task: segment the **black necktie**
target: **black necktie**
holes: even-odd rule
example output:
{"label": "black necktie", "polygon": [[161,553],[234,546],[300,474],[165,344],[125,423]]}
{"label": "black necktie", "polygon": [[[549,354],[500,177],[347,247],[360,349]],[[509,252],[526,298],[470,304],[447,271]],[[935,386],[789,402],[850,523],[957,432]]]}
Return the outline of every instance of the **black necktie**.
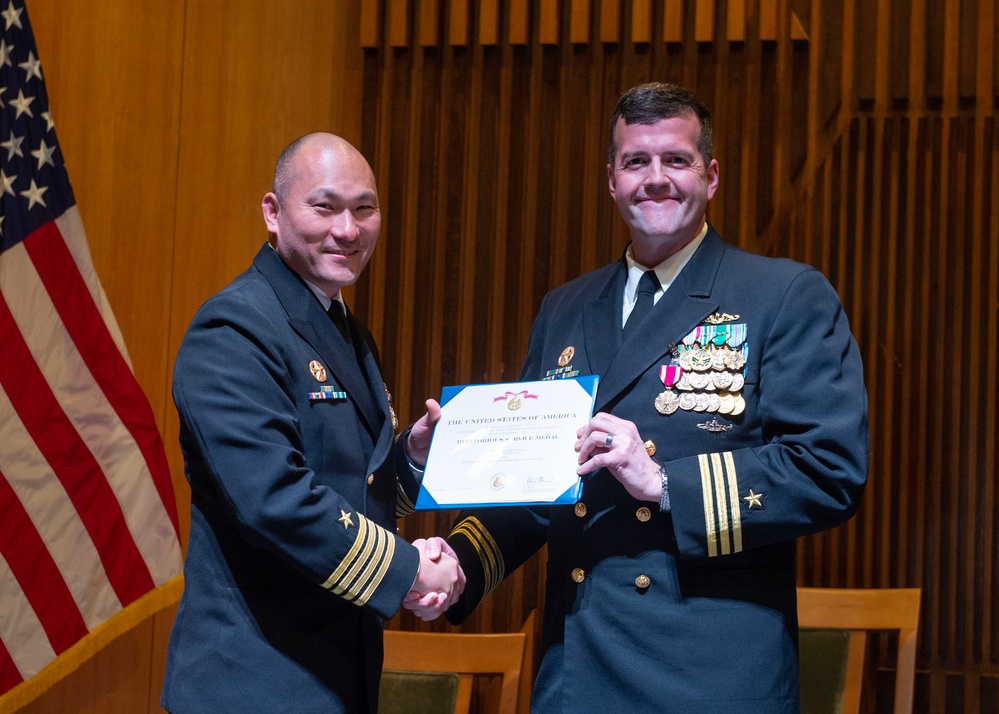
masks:
{"label": "black necktie", "polygon": [[344,306],[339,300],[333,299],[327,311],[329,317],[337,327],[348,345],[351,341],[350,332],[347,320]]}
{"label": "black necktie", "polygon": [[647,270],[639,280],[634,307],[623,329],[623,339],[627,339],[635,330],[652,308],[654,303],[654,295],[660,289],[661,285],[654,270]]}

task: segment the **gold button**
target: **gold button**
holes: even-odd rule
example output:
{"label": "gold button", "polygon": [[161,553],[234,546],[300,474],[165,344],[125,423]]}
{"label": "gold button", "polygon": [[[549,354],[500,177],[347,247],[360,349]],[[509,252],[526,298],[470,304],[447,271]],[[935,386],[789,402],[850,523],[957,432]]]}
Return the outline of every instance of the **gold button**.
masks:
{"label": "gold button", "polygon": [[575,514],[579,517],[585,517],[587,510],[586,504],[582,502],[575,503]]}
{"label": "gold button", "polygon": [[645,575],[639,575],[635,580],[635,584],[638,588],[643,589],[648,588],[651,582],[649,577]]}
{"label": "gold button", "polygon": [[572,570],[571,576],[572,580],[577,583],[582,583],[585,578],[585,571],[580,568],[576,568]]}
{"label": "gold button", "polygon": [[369,474],[367,478],[367,484],[371,486],[374,482],[374,478],[373,474]]}
{"label": "gold button", "polygon": [[651,513],[649,509],[645,507],[640,507],[636,512],[637,519],[641,522],[645,522],[649,521],[651,517]]}
{"label": "gold button", "polygon": [[656,451],[656,446],[653,440],[648,440],[644,442],[644,446],[647,453],[650,457],[655,455]]}

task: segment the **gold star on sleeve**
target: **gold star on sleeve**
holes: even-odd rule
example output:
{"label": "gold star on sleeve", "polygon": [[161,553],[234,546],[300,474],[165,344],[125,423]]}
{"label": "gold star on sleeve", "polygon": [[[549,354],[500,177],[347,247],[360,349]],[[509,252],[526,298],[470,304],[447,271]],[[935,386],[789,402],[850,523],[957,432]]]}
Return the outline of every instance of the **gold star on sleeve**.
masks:
{"label": "gold star on sleeve", "polygon": [[748,503],[748,511],[755,507],[761,509],[765,508],[764,507],[761,500],[764,495],[763,493],[754,493],[753,489],[750,489],[749,495],[742,499]]}
{"label": "gold star on sleeve", "polygon": [[350,526],[354,525],[351,516],[351,514],[341,509],[341,517],[337,520],[344,525],[345,530],[349,530]]}

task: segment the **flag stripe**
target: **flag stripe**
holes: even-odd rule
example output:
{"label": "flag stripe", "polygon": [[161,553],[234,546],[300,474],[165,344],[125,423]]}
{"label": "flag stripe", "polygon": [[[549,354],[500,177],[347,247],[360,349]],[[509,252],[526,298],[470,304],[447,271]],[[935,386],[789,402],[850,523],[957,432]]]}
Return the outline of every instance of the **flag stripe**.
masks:
{"label": "flag stripe", "polygon": [[65,415],[29,351],[5,300],[0,300],[0,344],[3,344],[5,369],[0,371],[0,382],[26,429],[59,478],[86,527],[100,555],[109,579],[123,605],[127,605],[154,586],[149,572],[126,526],[120,506],[95,459]]}
{"label": "flag stripe", "polygon": [[79,299],[90,292],[58,227],[53,223],[47,223],[25,240],[25,246],[47,291],[82,358],[96,380],[102,392],[139,446],[162,502],[177,533],[179,526],[171,479],[162,444],[151,409],[136,379],[107,330],[106,326],[93,301]]}
{"label": "flag stripe", "polygon": [[0,419],[0,444],[6,445],[0,452],[0,473],[7,473],[9,483],[63,576],[88,627],[92,628],[120,610],[122,606],[109,582],[97,551],[64,488],[17,417],[5,391],[0,387],[0,414],[9,414],[10,418]]}
{"label": "flag stripe", "polygon": [[40,671],[56,657],[56,653],[37,615],[10,569],[6,559],[0,554],[0,602],[4,602],[4,611],[10,613],[8,617],[0,618],[0,639],[8,649],[21,678],[26,679]]}
{"label": "flag stripe", "polygon": [[[76,316],[60,316],[29,254],[29,246],[35,245],[38,232],[7,251],[0,262],[0,284],[16,287],[2,289],[8,306],[35,361],[66,415],[90,450],[121,505],[132,538],[150,569],[154,582],[161,584],[175,575],[181,558],[175,526],[151,478],[148,464],[129,430],[102,392],[97,376],[89,369],[66,327]],[[95,319],[88,331],[117,355],[121,355],[92,301],[92,293],[82,292],[76,302],[88,304]],[[73,259],[56,231],[55,245],[45,246],[42,251],[53,261]],[[162,446],[153,426],[155,444],[162,453]],[[119,379],[107,370],[104,380]],[[98,366],[111,362],[106,358],[92,363]],[[135,401],[142,399],[141,391],[131,397]],[[122,358],[119,365],[130,375]],[[60,282],[72,284],[68,277]]]}
{"label": "flag stripe", "polygon": [[62,652],[87,633],[87,628],[72,596],[50,554],[13,490],[5,478],[0,478],[0,511],[5,515],[0,521],[0,550],[13,574],[31,605],[56,653]]}
{"label": "flag stripe", "polygon": [[4,644],[2,638],[0,638],[0,692],[5,691],[22,682],[23,678],[14,662],[10,652]]}

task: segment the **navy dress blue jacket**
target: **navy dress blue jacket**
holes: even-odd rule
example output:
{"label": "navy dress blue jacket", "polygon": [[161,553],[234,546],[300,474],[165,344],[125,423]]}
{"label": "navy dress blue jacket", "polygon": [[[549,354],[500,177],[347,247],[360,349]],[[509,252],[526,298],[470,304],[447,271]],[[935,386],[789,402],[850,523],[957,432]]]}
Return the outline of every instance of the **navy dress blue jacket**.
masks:
{"label": "navy dress blue jacket", "polygon": [[418,485],[395,438],[387,395],[368,332],[350,315],[354,348],[344,340],[306,284],[297,277],[271,248],[264,244],[250,268],[201,307],[185,335],[175,365],[173,392],[180,419],[180,438],[192,494],[190,535],[185,562],[185,588],[170,639],[161,704],[170,712],[375,712],[382,657],[382,622],[397,610],[417,574],[418,551],[394,534],[397,501],[410,506]]}
{"label": "navy dress blue jacket", "polygon": [[[837,294],[817,270],[788,260],[764,258],[726,245],[712,228],[690,260],[633,335],[621,342],[622,295],[628,269],[622,259],[549,292],[534,325],[521,380],[537,380],[560,368],[559,358],[571,348],[570,373],[601,375],[595,408],[634,422],[667,472],[671,511],[634,499],[605,469],[585,477],[581,501],[575,507],[482,509],[462,514],[449,539],[458,553],[469,582],[462,598],[446,615],[459,623],[501,579],[547,543],[548,550],[542,660],[531,706],[536,712],[795,712],[799,709],[795,580],[795,538],[841,524],[854,514],[865,484],[868,464],[867,402],[859,353]],[[740,374],[742,404],[723,413],[699,408],[717,389],[670,389],[700,403],[697,408],[661,413],[656,404],[681,356],[713,340],[742,357],[742,364],[726,371]]]}

